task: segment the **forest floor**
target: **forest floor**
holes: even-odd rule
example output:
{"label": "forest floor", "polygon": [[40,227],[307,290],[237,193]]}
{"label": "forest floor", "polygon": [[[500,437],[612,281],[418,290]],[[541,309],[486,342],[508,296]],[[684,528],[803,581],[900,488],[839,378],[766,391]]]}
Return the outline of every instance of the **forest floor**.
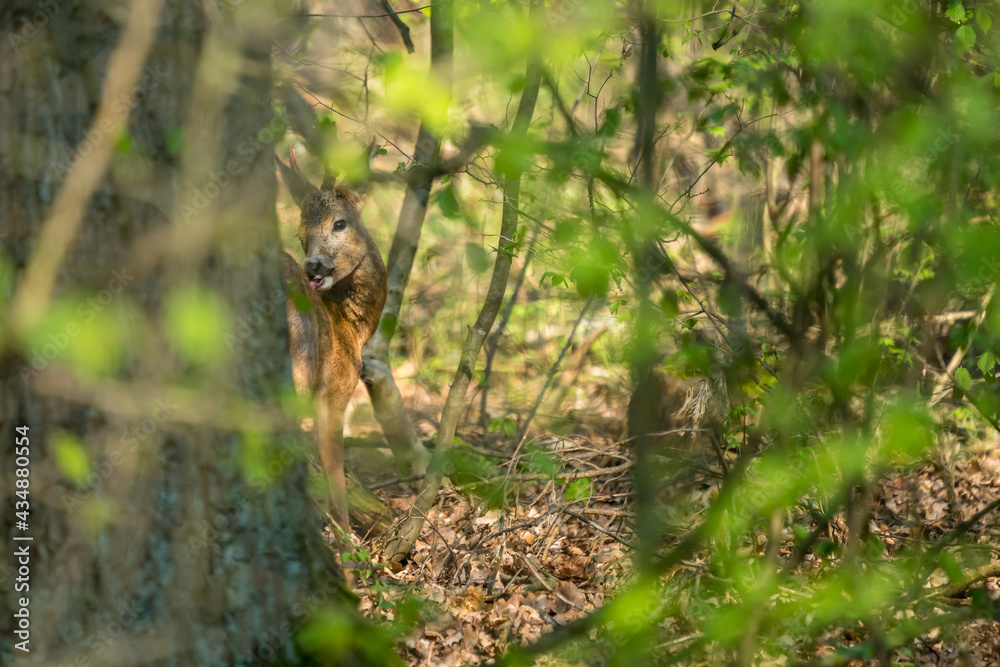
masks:
{"label": "forest floor", "polygon": [[[586,420],[566,434],[531,432],[535,447],[549,453],[560,471],[560,482],[549,475],[515,471],[508,477],[507,506],[496,507],[474,495],[475,485],[457,483],[441,492],[408,563],[398,569],[379,565],[391,529],[381,536],[364,536],[362,546],[376,565],[358,587],[362,611],[376,622],[393,619],[398,601],[413,597],[435,603],[423,606],[423,620],[399,647],[409,665],[458,665],[484,662],[512,643],[530,643],[553,628],[592,612],[631,581],[631,453],[624,437],[625,396],[610,398],[606,387],[584,397]],[[868,529],[882,540],[887,559],[912,540],[931,542],[1000,496],[1000,447],[994,442],[940,448],[934,459],[908,473],[889,475],[878,481],[874,491],[875,509]],[[946,636],[932,632],[895,656],[892,664],[1000,665],[1000,625],[993,619],[968,622]],[[506,475],[517,439],[471,427],[459,433],[479,455],[485,456],[501,479]],[[856,640],[848,629],[831,627],[826,637],[814,638],[811,646],[793,645],[788,656],[760,660],[760,664],[792,664],[804,658],[817,657]],[[435,425],[426,415],[438,413],[442,399],[405,380],[400,383],[404,397],[429,441]],[[688,500],[704,508],[719,488],[711,460],[706,457],[688,491]],[[678,619],[667,619],[662,626],[670,644],[663,657],[699,636],[698,630]],[[403,517],[414,498],[412,488],[400,483],[377,492]],[[807,554],[799,569],[805,577],[837,566],[839,547],[826,554]],[[1000,531],[990,516],[970,530],[970,541],[996,544]],[[829,527],[830,544],[843,545],[846,527],[839,517]],[[573,479],[593,480],[589,494],[570,500]],[[378,427],[359,408],[353,420],[355,433]],[[684,569],[700,573],[706,565],[695,557],[667,575],[668,579]],[[780,556],[785,560],[794,550],[792,530],[785,529]],[[982,585],[994,600],[1000,597],[997,578],[987,578]],[[748,558],[763,557],[765,539],[744,549]],[[997,563],[997,547],[984,548],[984,564]],[[727,663],[732,656],[720,650],[707,664]],[[394,478],[391,472],[379,476],[361,474],[366,483]],[[949,579],[941,572],[931,585],[946,585]],[[547,664],[567,664],[550,658]]]}

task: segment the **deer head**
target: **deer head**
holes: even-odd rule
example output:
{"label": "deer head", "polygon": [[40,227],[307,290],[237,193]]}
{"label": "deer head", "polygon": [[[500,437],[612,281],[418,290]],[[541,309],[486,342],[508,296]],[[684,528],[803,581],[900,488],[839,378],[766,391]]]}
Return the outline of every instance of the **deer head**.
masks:
{"label": "deer head", "polygon": [[334,179],[326,177],[318,189],[301,174],[294,150],[289,151],[289,166],[278,160],[285,183],[302,214],[297,234],[305,254],[303,268],[313,290],[324,293],[355,271],[377,249],[362,220],[360,195],[347,188],[335,185]]}

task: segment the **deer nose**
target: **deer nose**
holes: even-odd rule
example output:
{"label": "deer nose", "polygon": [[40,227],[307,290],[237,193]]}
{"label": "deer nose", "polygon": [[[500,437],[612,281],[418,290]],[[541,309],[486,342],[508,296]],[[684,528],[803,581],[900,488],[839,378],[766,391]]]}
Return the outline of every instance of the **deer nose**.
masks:
{"label": "deer nose", "polygon": [[304,268],[307,274],[314,276],[324,277],[329,275],[332,273],[333,267],[320,259],[314,258],[307,258],[304,264]]}

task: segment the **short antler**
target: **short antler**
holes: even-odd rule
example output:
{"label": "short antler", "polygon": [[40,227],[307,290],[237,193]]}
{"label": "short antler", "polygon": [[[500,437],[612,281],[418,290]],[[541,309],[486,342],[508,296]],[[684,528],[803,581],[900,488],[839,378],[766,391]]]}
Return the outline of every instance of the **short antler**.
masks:
{"label": "short antler", "polygon": [[336,184],[337,176],[336,172],[326,170],[324,178],[319,189],[323,190],[327,190],[331,191],[335,190]]}

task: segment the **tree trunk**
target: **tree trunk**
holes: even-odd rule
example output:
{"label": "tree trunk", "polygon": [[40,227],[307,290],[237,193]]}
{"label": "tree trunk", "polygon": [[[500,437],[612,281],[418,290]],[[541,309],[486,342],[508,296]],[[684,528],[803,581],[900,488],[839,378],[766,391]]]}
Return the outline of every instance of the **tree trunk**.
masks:
{"label": "tree trunk", "polygon": [[[639,209],[639,215],[647,218],[633,225],[629,231],[635,270],[636,311],[635,340],[631,361],[632,375],[637,381],[635,419],[628,422],[634,436],[635,468],[634,487],[635,525],[638,541],[635,556],[636,568],[641,575],[647,575],[653,568],[659,521],[656,512],[656,490],[660,481],[653,459],[652,417],[655,413],[655,366],[657,338],[650,294],[653,277],[648,267],[654,266],[656,221],[653,207],[648,204]],[[656,7],[645,3],[642,11],[650,13],[643,16],[640,25],[641,53],[637,76],[638,101],[635,152],[640,160],[640,178],[646,190],[643,194],[651,204],[655,194],[655,124],[662,97],[658,76],[657,61],[660,32],[653,13]]]}
{"label": "tree trunk", "polygon": [[[25,597],[31,634],[15,635],[20,619],[0,613],[0,656],[10,651],[27,664],[190,664],[301,663],[294,647],[295,631],[340,590],[305,491],[304,447],[278,409],[280,396],[291,387],[275,201],[270,48],[275,17],[259,6],[232,8],[226,3],[74,3],[17,1],[0,8],[0,238],[0,269],[13,272],[13,302],[0,291],[0,307],[6,311],[0,338],[0,441],[3,556],[0,560],[0,606],[18,611]],[[15,471],[17,427],[28,428],[30,477]],[[14,589],[26,561],[30,588]],[[8,510],[25,497],[31,507],[24,516]],[[29,479],[19,498],[13,479]]]}

